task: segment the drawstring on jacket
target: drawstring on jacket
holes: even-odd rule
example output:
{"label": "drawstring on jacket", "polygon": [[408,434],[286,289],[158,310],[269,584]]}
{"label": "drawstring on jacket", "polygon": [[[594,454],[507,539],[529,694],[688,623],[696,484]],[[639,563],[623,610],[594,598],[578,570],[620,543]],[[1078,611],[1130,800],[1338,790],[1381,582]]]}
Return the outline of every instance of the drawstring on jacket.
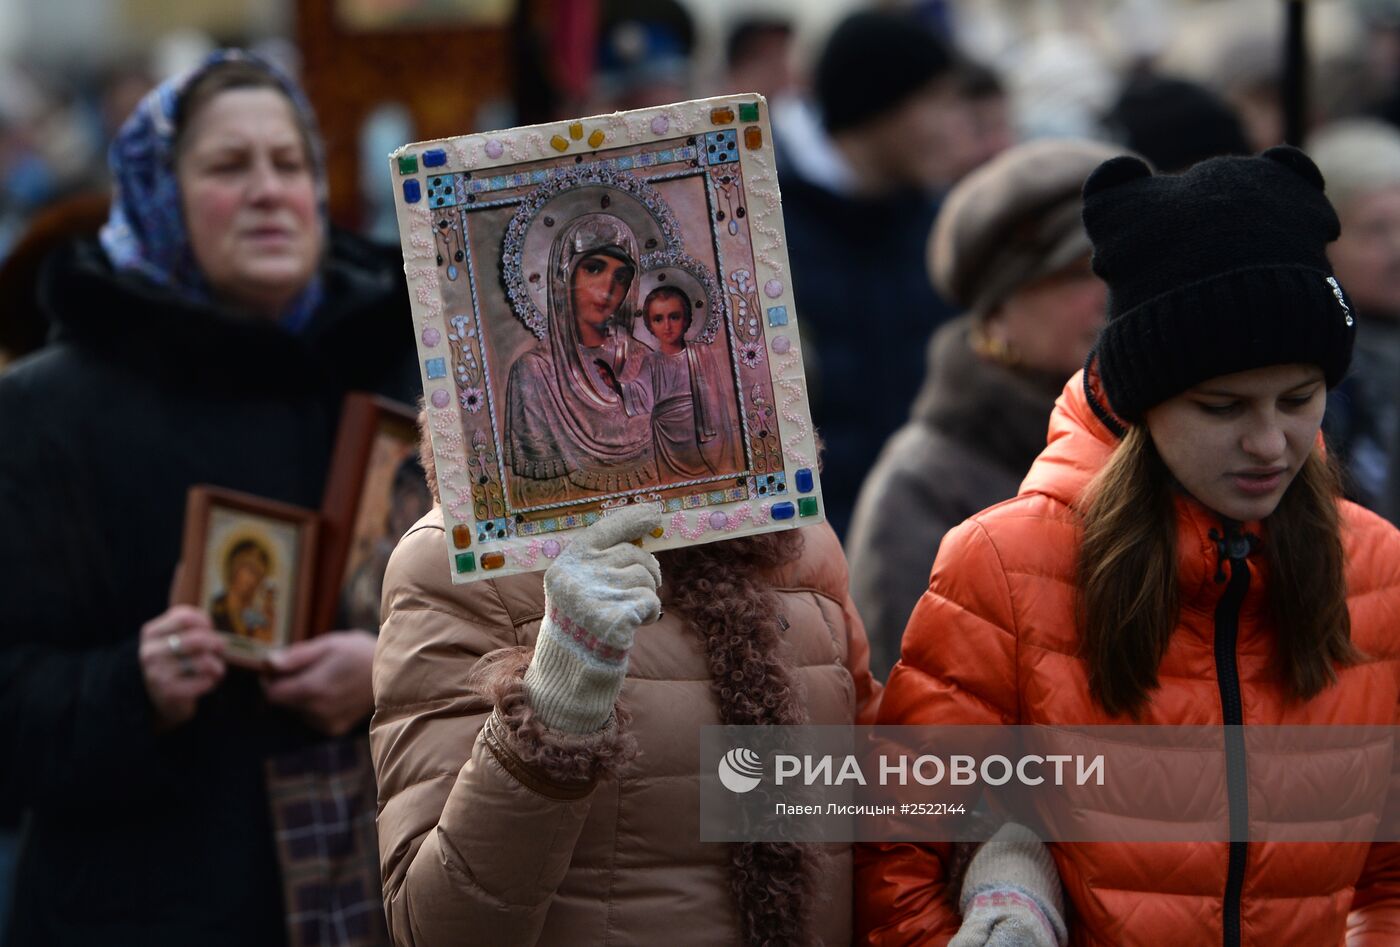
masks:
{"label": "drawstring on jacket", "polygon": [[1239,525],[1227,519],[1224,523],[1224,534],[1212,527],[1207,536],[1215,543],[1217,552],[1217,567],[1214,580],[1222,584],[1228,580],[1224,567],[1227,560],[1244,560],[1259,548],[1261,541],[1255,534],[1239,532]]}

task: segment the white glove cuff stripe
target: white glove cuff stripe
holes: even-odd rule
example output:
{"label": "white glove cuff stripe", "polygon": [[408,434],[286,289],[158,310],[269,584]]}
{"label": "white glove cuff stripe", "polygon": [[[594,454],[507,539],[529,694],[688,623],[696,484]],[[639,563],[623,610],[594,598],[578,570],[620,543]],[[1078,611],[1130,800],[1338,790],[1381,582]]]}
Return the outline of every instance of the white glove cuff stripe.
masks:
{"label": "white glove cuff stripe", "polygon": [[1019,906],[1033,915],[1043,926],[1045,932],[1053,943],[1064,943],[1065,939],[1050,918],[1038,899],[1029,893],[1016,887],[999,886],[976,891],[970,899],[965,899],[966,906],[963,912],[965,916],[977,908],[993,910],[1010,906]]}
{"label": "white glove cuff stripe", "polygon": [[627,651],[608,644],[555,607],[551,607],[549,615],[551,621],[558,629],[562,637],[572,640],[584,649],[598,661],[609,664],[620,665],[627,656]]}

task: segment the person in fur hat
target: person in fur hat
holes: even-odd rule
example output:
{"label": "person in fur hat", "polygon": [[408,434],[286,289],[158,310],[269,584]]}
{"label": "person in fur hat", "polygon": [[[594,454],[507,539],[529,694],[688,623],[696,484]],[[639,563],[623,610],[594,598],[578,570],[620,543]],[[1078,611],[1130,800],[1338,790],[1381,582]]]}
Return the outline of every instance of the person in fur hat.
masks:
{"label": "person in fur hat", "polygon": [[1082,185],[1093,168],[1116,152],[1107,146],[1077,139],[1050,139],[1017,145],[964,179],[949,195],[929,241],[929,269],[938,292],[962,306],[965,314],[937,331],[928,346],[926,378],[906,424],[889,439],[862,487],[845,547],[851,563],[852,593],[870,636],[872,672],[883,679],[894,664],[908,615],[927,586],[929,568],[943,534],[987,506],[1011,497],[1045,443],[1046,426],[1055,400],[1066,379],[1081,367],[1104,322],[1105,287],[1089,268],[1089,242],[1080,219]]}

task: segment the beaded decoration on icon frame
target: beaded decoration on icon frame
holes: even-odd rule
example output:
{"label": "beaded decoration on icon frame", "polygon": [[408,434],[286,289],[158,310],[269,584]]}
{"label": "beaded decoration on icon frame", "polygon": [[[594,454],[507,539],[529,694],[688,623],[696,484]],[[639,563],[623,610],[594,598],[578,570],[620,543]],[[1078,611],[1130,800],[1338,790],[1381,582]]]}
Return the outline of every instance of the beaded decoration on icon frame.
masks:
{"label": "beaded decoration on icon frame", "polygon": [[[419,333],[427,409],[456,581],[542,568],[568,544],[568,530],[586,526],[614,505],[660,499],[668,522],[648,544],[660,548],[816,522],[821,518],[813,436],[789,287],[776,180],[761,98],[732,96],[568,123],[561,130],[540,126],[401,148],[390,158],[400,182],[399,213],[405,260]],[[468,215],[481,211],[511,211],[502,241],[499,274],[513,314],[538,340],[547,335],[547,319],[537,303],[540,274],[524,272],[526,238],[553,202],[586,189],[603,190],[602,209],[611,214],[632,201],[649,215],[653,238],[639,246],[642,273],[664,266],[682,269],[704,287],[705,320],[698,337],[707,344],[724,334],[734,378],[745,470],[731,474],[519,510],[512,509],[506,489],[500,414],[490,379],[505,366],[489,364],[481,307],[481,281],[496,277],[488,261],[473,258]],[[686,178],[703,181],[709,241],[720,275],[687,253],[675,214],[657,186]],[[749,128],[728,128],[736,117]]]}

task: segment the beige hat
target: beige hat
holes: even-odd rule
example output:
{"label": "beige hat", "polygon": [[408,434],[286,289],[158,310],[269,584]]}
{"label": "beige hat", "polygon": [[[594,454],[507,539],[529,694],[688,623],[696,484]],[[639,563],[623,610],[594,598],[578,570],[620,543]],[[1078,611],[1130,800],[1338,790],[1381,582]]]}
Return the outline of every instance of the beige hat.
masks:
{"label": "beige hat", "polygon": [[1020,287],[1058,270],[1089,254],[1091,248],[1081,220],[1081,189],[1086,178],[1101,163],[1124,149],[1082,139],[1041,139],[1012,147],[967,176],[950,192],[938,216],[929,244],[929,265],[933,283],[943,297],[983,318]]}
{"label": "beige hat", "polygon": [[1306,150],[1313,159],[1326,181],[1327,193],[1339,213],[1345,216],[1352,208],[1353,202],[1374,192],[1400,185],[1400,131],[1390,124],[1373,119],[1355,118],[1340,121],[1324,126],[1309,137]]}

